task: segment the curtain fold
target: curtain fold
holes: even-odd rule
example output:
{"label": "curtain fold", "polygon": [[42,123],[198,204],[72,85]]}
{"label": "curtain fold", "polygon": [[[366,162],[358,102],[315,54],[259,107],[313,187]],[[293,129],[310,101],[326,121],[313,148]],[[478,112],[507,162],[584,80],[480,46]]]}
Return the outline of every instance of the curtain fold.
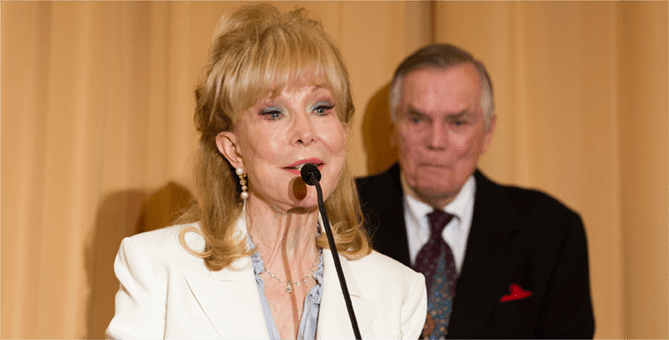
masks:
{"label": "curtain fold", "polygon": [[[667,337],[667,269],[669,265],[667,253],[668,243],[667,233],[668,205],[667,199],[669,154],[667,136],[669,106],[667,98],[669,91],[667,77],[668,71],[667,2],[663,4],[646,3],[642,6],[624,3],[616,10],[618,45],[618,94],[616,98],[619,109],[618,124],[619,171],[621,178],[621,189],[619,193],[623,204],[620,212],[623,242],[623,272],[625,292],[625,333],[640,338]],[[662,329],[664,333],[655,333],[656,329]],[[639,316],[630,319],[630,315]]]}
{"label": "curtain fold", "polygon": [[[550,193],[583,215],[588,236],[597,338],[667,338],[668,197],[667,2],[325,2],[272,2],[283,11],[303,6],[317,16],[339,46],[349,67],[357,113],[349,128],[348,163],[355,176],[380,172],[397,159],[389,141],[391,129],[387,106],[387,86],[398,63],[419,47],[432,42],[457,44],[485,63],[491,74],[496,102],[497,128],[490,148],[481,161],[481,169],[496,181],[536,188]],[[190,201],[190,165],[197,139],[192,120],[195,83],[200,79],[215,26],[222,14],[244,3],[230,2],[1,2],[1,172],[2,338],[100,338],[113,313],[114,292],[119,288],[111,266],[122,237],[168,225]]]}

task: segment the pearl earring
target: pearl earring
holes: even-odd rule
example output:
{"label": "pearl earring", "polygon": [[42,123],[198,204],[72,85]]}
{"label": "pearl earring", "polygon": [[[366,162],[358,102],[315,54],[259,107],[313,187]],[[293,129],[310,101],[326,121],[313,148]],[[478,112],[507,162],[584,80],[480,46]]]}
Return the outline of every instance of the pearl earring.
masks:
{"label": "pearl earring", "polygon": [[241,192],[240,197],[244,200],[248,199],[248,195],[246,183],[246,174],[244,174],[244,172],[243,168],[237,168],[236,170],[236,174],[238,175],[241,188]]}

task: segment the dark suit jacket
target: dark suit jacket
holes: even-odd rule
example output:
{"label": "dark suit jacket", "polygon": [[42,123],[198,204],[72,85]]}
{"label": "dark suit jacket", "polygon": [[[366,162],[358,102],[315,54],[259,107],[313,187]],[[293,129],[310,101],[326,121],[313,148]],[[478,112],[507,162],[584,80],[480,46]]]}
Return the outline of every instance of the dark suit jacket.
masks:
{"label": "dark suit jacket", "polygon": [[[594,320],[590,294],[587,246],[585,231],[580,216],[544,193],[515,187],[498,185],[485,177],[480,171],[475,171],[476,189],[472,223],[461,273],[457,283],[448,332],[448,338],[592,338],[594,334]],[[400,180],[400,167],[396,164],[384,173],[356,180],[364,213],[375,249],[410,266],[410,261],[403,210],[403,195]],[[533,294],[528,298],[500,303],[501,298],[509,293],[509,286],[514,283]]]}

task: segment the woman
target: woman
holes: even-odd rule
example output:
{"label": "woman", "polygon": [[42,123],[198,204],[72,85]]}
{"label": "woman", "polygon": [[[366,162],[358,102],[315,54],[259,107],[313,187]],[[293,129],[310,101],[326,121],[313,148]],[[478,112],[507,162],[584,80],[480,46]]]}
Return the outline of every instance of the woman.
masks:
{"label": "woman", "polygon": [[134,236],[123,241],[114,267],[122,286],[116,296],[116,313],[107,331],[108,336],[128,338],[353,338],[353,332],[325,234],[322,230],[315,188],[306,186],[298,174],[302,164],[315,164],[322,173],[321,184],[326,207],[359,326],[363,338],[418,338],[427,315],[424,276],[371,250],[363,228],[356,190],[345,165],[346,127],[354,112],[347,73],[340,54],[318,22],[307,18],[304,9],[282,14],[270,5],[257,4],[244,7],[224,21],[212,45],[206,77],[196,90],[197,108],[194,120],[201,137],[196,167],[197,205],[182,219],[188,223]]}

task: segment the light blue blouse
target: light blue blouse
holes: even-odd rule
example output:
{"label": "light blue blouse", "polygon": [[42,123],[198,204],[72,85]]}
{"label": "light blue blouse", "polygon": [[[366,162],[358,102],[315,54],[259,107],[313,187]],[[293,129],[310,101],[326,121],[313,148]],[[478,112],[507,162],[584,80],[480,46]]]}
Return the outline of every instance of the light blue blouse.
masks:
{"label": "light blue blouse", "polygon": [[[323,258],[321,249],[320,261],[317,269],[312,276],[316,280],[316,284],[311,288],[304,301],[304,309],[301,318],[297,338],[299,340],[308,340],[315,339],[318,321],[319,311],[323,288]],[[267,329],[271,340],[281,340],[277,327],[274,322],[272,314],[265,293],[265,288],[264,281],[259,275],[265,271],[264,262],[260,257],[259,253],[255,252],[251,257],[260,296]],[[253,245],[249,238],[249,242],[253,248]]]}

